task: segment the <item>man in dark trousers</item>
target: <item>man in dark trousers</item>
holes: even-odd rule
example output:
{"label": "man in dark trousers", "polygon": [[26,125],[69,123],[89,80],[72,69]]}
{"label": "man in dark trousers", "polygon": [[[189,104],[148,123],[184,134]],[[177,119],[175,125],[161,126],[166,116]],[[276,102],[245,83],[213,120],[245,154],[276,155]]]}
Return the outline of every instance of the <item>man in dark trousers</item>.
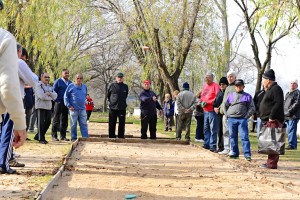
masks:
{"label": "man in dark trousers", "polygon": [[57,132],[59,129],[60,133],[60,139],[63,140],[68,141],[70,140],[66,138],[66,132],[68,125],[68,109],[64,104],[64,94],[68,86],[71,82],[69,79],[69,70],[65,69],[63,69],[62,73],[62,77],[56,80],[55,79],[54,85],[53,87],[55,92],[57,93],[57,97],[55,101],[54,110],[54,115],[52,123],[52,140],[55,141],[60,141],[57,137]]}
{"label": "man in dark trousers", "polygon": [[109,138],[116,138],[115,131],[116,126],[117,118],[119,118],[118,137],[119,138],[124,138],[125,129],[126,109],[127,106],[126,101],[128,94],[128,87],[124,82],[123,84],[124,78],[124,74],[122,73],[118,73],[116,77],[116,82],[113,83],[109,86],[108,91],[109,111]]}
{"label": "man in dark trousers", "polygon": [[[259,106],[259,110],[261,119],[263,124],[264,123],[268,121],[271,122],[279,121],[277,122],[282,123],[284,122],[284,96],[282,88],[275,81],[275,72],[271,69],[265,72],[262,77],[262,83],[265,90],[265,93],[263,98]],[[266,163],[262,165],[263,168],[276,169],[277,169],[277,164],[279,160],[279,155],[268,155],[268,158]]]}
{"label": "man in dark trousers", "polygon": [[156,109],[160,110],[160,116],[162,113],[162,108],[158,101],[157,100],[157,95],[150,89],[151,85],[151,81],[149,80],[145,80],[143,84],[143,89],[140,94],[139,96],[141,101],[140,107],[141,111],[141,139],[147,139],[147,135],[148,125],[149,127],[150,135],[150,139],[156,139],[156,135],[157,113]]}

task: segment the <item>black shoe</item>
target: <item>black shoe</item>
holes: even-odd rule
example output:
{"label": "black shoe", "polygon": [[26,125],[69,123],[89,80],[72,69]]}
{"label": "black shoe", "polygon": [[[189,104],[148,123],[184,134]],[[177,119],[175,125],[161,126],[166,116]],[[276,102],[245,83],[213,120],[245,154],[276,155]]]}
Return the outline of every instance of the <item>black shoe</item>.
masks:
{"label": "black shoe", "polygon": [[219,152],[215,149],[209,149],[210,151],[214,153],[218,153]]}
{"label": "black shoe", "polygon": [[297,150],[297,148],[289,146],[285,149],[288,150]]}
{"label": "black shoe", "polygon": [[222,149],[220,147],[217,151],[217,152],[221,152],[225,149],[224,148]]}
{"label": "black shoe", "polygon": [[45,140],[41,140],[40,142],[39,140],[39,143],[43,144],[47,144],[49,143]]}
{"label": "black shoe", "polygon": [[26,138],[26,141],[31,141],[31,139],[30,138]]}
{"label": "black shoe", "polygon": [[163,130],[167,132],[169,130],[167,129]]}
{"label": "black shoe", "polygon": [[34,137],[34,141],[35,140],[39,141],[37,133]]}
{"label": "black shoe", "polygon": [[16,170],[10,168],[7,170],[5,170],[0,167],[0,174],[6,174],[4,173],[9,174],[15,174],[16,172]]}
{"label": "black shoe", "polygon": [[61,141],[70,141],[70,139],[66,138],[61,138]]}
{"label": "black shoe", "polygon": [[16,159],[11,160],[9,162],[9,166],[14,167],[25,167],[25,164],[17,162]]}
{"label": "black shoe", "polygon": [[52,137],[52,141],[59,141],[59,139],[54,137]]}
{"label": "black shoe", "polygon": [[209,147],[208,147],[204,145],[203,144],[202,148],[209,150]]}

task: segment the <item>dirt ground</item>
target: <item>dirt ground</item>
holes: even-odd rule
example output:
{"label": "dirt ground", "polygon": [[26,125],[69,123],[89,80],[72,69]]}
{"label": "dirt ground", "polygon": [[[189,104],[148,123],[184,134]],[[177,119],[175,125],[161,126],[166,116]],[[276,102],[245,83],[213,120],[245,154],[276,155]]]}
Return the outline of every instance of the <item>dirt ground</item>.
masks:
{"label": "dirt ground", "polygon": [[[268,170],[259,168],[266,157],[254,153],[251,163],[244,160],[241,155],[240,160],[230,160],[225,157],[191,145],[140,143],[80,142],[68,163],[67,170],[54,188],[46,195],[44,199],[125,199],[126,194],[136,194],[138,199],[241,199],[300,199],[300,171],[299,162],[280,161],[278,170]],[[56,171],[57,167],[70,143],[56,142],[52,142],[48,145],[30,144],[17,151],[23,156],[19,160],[27,164],[25,169],[19,169],[20,175],[0,175],[0,199],[28,199],[33,197],[36,192],[42,190],[47,182],[40,181],[40,177],[48,177]],[[107,133],[107,124],[97,124],[89,123],[89,130],[91,134]],[[135,125],[126,125],[126,134],[139,136],[140,127]]]}

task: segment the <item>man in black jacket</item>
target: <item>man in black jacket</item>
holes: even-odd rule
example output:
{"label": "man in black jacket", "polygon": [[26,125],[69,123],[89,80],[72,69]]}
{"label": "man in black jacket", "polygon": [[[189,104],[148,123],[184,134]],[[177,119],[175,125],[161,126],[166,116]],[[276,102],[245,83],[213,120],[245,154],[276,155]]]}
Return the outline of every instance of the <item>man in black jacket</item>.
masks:
{"label": "man in black jacket", "polygon": [[162,115],[162,108],[157,99],[157,95],[150,89],[151,84],[150,80],[145,80],[143,84],[143,89],[140,94],[139,97],[141,101],[140,107],[141,111],[141,139],[147,139],[147,130],[149,125],[150,137],[150,139],[156,139],[156,131],[157,117],[157,113],[156,109],[160,110],[160,115]]}
{"label": "man in black jacket", "polygon": [[119,118],[118,137],[119,138],[124,138],[125,129],[126,109],[127,106],[126,101],[128,94],[128,87],[124,82],[123,84],[124,78],[124,77],[123,73],[118,73],[116,77],[116,82],[113,83],[109,86],[108,91],[109,111],[109,138],[116,138],[115,131],[116,126],[117,118]]}
{"label": "man in black jacket", "polygon": [[290,82],[290,89],[288,93],[286,94],[284,104],[284,110],[285,118],[287,121],[287,126],[288,124],[287,130],[288,136],[288,140],[289,146],[288,144],[287,150],[296,150],[297,148],[297,126],[300,116],[300,91],[296,88],[298,88],[298,82],[299,81],[295,80]]}
{"label": "man in black jacket", "polygon": [[[269,121],[269,122],[273,122],[278,121],[276,122],[283,123],[284,121],[284,108],[283,110],[284,97],[282,89],[275,81],[275,72],[271,69],[266,71],[263,75],[262,83],[265,90],[265,93],[263,98],[259,106],[260,117],[262,121],[262,123]],[[279,155],[268,155],[268,158],[267,163],[263,164],[262,167],[267,168],[273,169],[277,169],[277,164],[279,160]]]}

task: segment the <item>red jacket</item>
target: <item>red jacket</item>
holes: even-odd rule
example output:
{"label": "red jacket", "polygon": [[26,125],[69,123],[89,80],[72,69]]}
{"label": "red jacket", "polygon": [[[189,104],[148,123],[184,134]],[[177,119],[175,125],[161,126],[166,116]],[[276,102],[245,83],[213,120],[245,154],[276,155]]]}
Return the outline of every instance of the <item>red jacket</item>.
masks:
{"label": "red jacket", "polygon": [[86,98],[85,107],[86,105],[86,110],[93,110],[94,106],[94,104],[92,98]]}

